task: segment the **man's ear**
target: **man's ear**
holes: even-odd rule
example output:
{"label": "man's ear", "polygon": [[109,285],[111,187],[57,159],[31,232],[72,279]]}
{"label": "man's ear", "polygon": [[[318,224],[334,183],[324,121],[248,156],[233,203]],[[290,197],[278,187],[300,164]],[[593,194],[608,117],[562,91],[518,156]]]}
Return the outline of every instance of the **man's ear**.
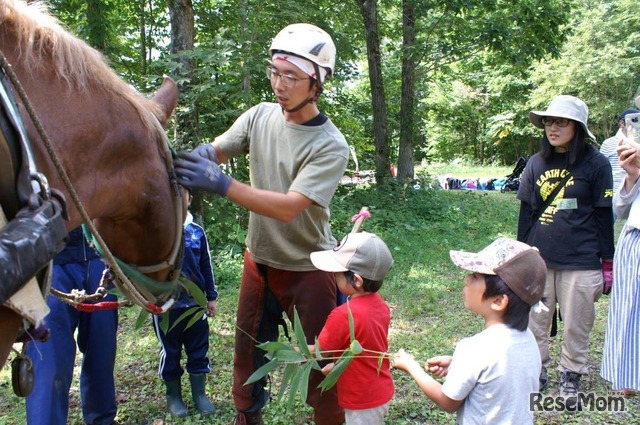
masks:
{"label": "man's ear", "polygon": [[503,312],[505,311],[507,307],[509,302],[509,297],[505,294],[501,294],[503,295],[499,295],[495,296],[491,303],[491,309],[495,311],[499,311]]}

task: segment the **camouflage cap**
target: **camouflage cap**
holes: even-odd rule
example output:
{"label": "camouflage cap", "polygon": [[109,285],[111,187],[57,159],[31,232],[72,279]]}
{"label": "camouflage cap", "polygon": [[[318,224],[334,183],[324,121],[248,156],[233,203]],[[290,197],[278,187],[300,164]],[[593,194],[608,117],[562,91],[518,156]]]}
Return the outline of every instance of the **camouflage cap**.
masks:
{"label": "camouflage cap", "polygon": [[451,250],[450,257],[457,266],[473,272],[499,276],[511,290],[527,303],[533,306],[541,300],[544,290],[547,269],[544,261],[540,255],[538,249],[521,242],[507,238],[499,238],[479,252],[475,253]]}

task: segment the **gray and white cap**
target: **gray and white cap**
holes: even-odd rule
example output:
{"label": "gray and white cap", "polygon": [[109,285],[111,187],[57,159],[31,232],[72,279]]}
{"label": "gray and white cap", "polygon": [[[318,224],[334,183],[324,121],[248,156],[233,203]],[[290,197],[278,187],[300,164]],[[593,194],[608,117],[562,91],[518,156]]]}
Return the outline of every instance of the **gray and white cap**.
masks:
{"label": "gray and white cap", "polygon": [[320,270],[332,272],[341,272],[350,271],[364,278],[375,281],[383,281],[394,262],[390,251],[384,241],[374,234],[366,232],[359,232],[355,233],[350,233],[344,237],[339,246],[331,250],[319,251],[311,253],[311,262]]}

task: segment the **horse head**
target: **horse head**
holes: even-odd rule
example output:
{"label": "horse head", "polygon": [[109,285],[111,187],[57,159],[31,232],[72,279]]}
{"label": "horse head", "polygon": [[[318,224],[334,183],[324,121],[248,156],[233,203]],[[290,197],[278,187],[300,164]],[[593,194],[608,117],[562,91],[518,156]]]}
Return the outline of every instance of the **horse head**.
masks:
{"label": "horse head", "polygon": [[[113,254],[124,262],[139,267],[150,277],[158,281],[165,281],[172,272],[171,266],[161,266],[176,250],[182,235],[182,204],[176,207],[177,185],[171,181],[171,161],[164,130],[177,104],[178,92],[176,84],[166,77],[153,97],[147,97],[122,80],[109,67],[100,53],[62,28],[39,4],[28,5],[22,1],[0,0],[0,48],[23,89],[27,100],[16,97],[38,169],[46,176],[51,187],[61,190],[67,200],[69,219],[65,227],[70,230],[83,223],[82,214],[72,201],[74,196],[67,186],[45,142],[49,139],[72,188],[95,228]],[[35,119],[27,112],[30,108],[35,114]]]}

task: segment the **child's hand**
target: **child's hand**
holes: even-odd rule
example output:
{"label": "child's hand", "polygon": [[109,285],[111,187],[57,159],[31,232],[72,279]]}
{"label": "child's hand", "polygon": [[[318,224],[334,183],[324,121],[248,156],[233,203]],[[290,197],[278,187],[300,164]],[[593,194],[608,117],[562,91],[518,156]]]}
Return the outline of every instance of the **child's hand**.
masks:
{"label": "child's hand", "polygon": [[420,367],[418,363],[411,354],[410,354],[403,349],[401,349],[396,353],[394,354],[392,363],[392,367],[402,370],[407,371],[412,367],[418,365],[416,366]]}
{"label": "child's hand", "polygon": [[217,304],[216,300],[211,300],[207,302],[206,316],[209,317],[213,317],[216,315],[217,311]]}
{"label": "child's hand", "polygon": [[447,375],[448,371],[452,358],[451,356],[437,356],[427,360],[425,364],[425,370],[435,376],[441,378]]}
{"label": "child's hand", "polygon": [[329,374],[334,367],[335,366],[335,362],[330,362],[332,363],[329,363],[322,368],[321,371],[325,376]]}

